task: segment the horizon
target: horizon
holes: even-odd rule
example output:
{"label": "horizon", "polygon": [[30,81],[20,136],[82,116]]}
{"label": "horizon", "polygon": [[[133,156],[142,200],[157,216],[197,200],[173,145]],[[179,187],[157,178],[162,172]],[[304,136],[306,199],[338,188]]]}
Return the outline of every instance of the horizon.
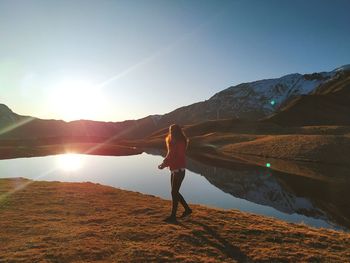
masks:
{"label": "horizon", "polygon": [[[139,117],[141,118],[135,119],[125,119],[116,121],[104,120],[81,119],[76,119],[70,120],[60,119],[50,118],[53,120],[64,121],[64,122],[85,121],[92,121],[113,122],[120,122],[132,120],[136,120],[144,118],[151,116],[160,116],[176,110],[177,109],[173,109],[168,112],[166,112],[162,114],[156,114],[158,113],[151,114],[144,116]],[[261,81],[273,79],[278,79],[289,75],[298,74],[304,74],[321,73],[319,72],[310,72],[306,73],[294,72],[277,77],[273,78],[266,78],[258,80],[253,80],[248,82],[244,82],[233,85],[234,86],[236,86],[245,83],[253,83],[257,81]],[[350,67],[350,64],[345,64],[328,71],[320,71],[323,72],[331,72],[339,69],[345,67]],[[18,112],[14,111],[12,108],[5,104],[0,101],[0,105],[3,105],[8,108],[13,112],[16,114],[18,114]],[[39,117],[35,116],[29,116],[28,114],[28,117],[32,117],[37,118]],[[230,87],[227,87],[217,92],[219,92]],[[179,108],[183,107],[184,106],[189,106],[187,105],[181,105],[183,106],[179,106]],[[197,102],[190,103],[193,104],[198,102],[200,101],[195,101]],[[212,94],[213,97],[216,94]],[[20,114],[19,115],[23,116],[24,115]],[[45,119],[43,118],[38,118],[40,119]],[[275,103],[274,100],[273,103]]]}
{"label": "horizon", "polygon": [[281,77],[293,73],[304,74],[331,70],[350,63],[350,52],[347,45],[350,41],[349,27],[350,19],[347,13],[350,6],[349,1],[298,1],[289,3],[270,0],[263,3],[256,1],[239,2],[235,1],[223,1],[218,4],[214,1],[181,1],[173,2],[157,1],[119,2],[69,1],[54,2],[36,1],[0,1],[0,36],[2,40],[0,51],[0,101],[16,113],[46,119],[61,119],[66,121],[84,119],[100,121],[120,121],[167,113],[177,108],[207,99],[223,89],[245,82]]}

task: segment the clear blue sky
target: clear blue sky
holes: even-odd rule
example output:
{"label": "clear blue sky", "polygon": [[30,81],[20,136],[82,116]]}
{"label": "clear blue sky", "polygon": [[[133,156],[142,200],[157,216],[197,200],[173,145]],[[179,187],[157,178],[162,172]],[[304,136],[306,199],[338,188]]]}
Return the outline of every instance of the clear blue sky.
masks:
{"label": "clear blue sky", "polygon": [[350,63],[350,1],[345,0],[291,1],[276,0],[236,1],[180,1],[163,0],[131,1],[74,1],[34,1],[0,0],[0,103],[5,103],[17,113],[45,118],[69,119],[84,118],[115,121],[138,118],[151,114],[163,114],[181,106],[207,99],[215,93],[229,86],[258,79],[277,77],[294,72],[306,73],[331,70],[341,65]]}

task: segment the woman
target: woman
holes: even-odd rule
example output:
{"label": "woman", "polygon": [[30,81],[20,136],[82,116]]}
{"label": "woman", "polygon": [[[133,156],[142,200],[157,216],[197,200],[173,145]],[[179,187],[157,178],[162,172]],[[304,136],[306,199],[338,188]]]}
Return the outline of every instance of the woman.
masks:
{"label": "woman", "polygon": [[184,217],[190,215],[192,211],[183,197],[179,192],[180,187],[185,175],[185,168],[186,164],[185,153],[187,146],[188,141],[181,128],[179,125],[174,124],[169,127],[169,132],[166,138],[167,154],[162,164],[160,164],[157,168],[162,169],[168,166],[171,172],[171,184],[172,206],[172,211],[170,216],[165,221],[176,221],[176,214],[179,201],[185,209],[182,215]]}

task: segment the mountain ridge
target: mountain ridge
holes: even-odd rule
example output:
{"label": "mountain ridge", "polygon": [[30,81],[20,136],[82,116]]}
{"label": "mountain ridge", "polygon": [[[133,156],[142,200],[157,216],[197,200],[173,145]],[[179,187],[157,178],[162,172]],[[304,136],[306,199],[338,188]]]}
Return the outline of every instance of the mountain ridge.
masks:
{"label": "mountain ridge", "polygon": [[[308,74],[304,74],[294,73],[285,75],[279,78],[266,79],[243,83],[229,87],[215,94],[207,100],[198,102],[178,108],[172,111],[162,115],[150,115],[140,119],[132,120],[127,120],[120,122],[107,122],[84,120],[78,120],[67,122],[60,120],[47,120],[26,116],[22,116],[15,113],[4,104],[0,104],[0,138],[30,138],[64,136],[98,136],[119,139],[138,139],[143,138],[174,123],[185,125],[203,122],[208,120],[231,119],[246,119],[254,121],[267,118],[270,121],[276,121],[276,117],[270,118],[267,116],[275,116],[294,100],[313,93],[314,92],[320,93],[319,87],[325,87],[327,83],[337,82],[339,78],[350,71],[350,65],[345,65],[328,72],[319,72]],[[14,128],[8,129],[9,125]]]}

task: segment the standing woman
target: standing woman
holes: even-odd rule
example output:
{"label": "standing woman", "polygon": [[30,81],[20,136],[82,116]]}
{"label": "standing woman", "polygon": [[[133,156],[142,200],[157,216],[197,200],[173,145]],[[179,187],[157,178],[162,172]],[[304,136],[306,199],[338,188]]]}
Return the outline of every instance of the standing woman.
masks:
{"label": "standing woman", "polygon": [[185,175],[186,160],[185,155],[186,150],[188,141],[183,131],[179,125],[174,124],[169,127],[169,132],[166,138],[167,154],[162,164],[158,166],[159,170],[169,166],[171,173],[171,184],[172,206],[172,211],[170,216],[165,221],[176,221],[176,214],[179,201],[185,209],[181,217],[189,216],[192,212],[192,211],[183,197],[179,192],[180,187]]}

